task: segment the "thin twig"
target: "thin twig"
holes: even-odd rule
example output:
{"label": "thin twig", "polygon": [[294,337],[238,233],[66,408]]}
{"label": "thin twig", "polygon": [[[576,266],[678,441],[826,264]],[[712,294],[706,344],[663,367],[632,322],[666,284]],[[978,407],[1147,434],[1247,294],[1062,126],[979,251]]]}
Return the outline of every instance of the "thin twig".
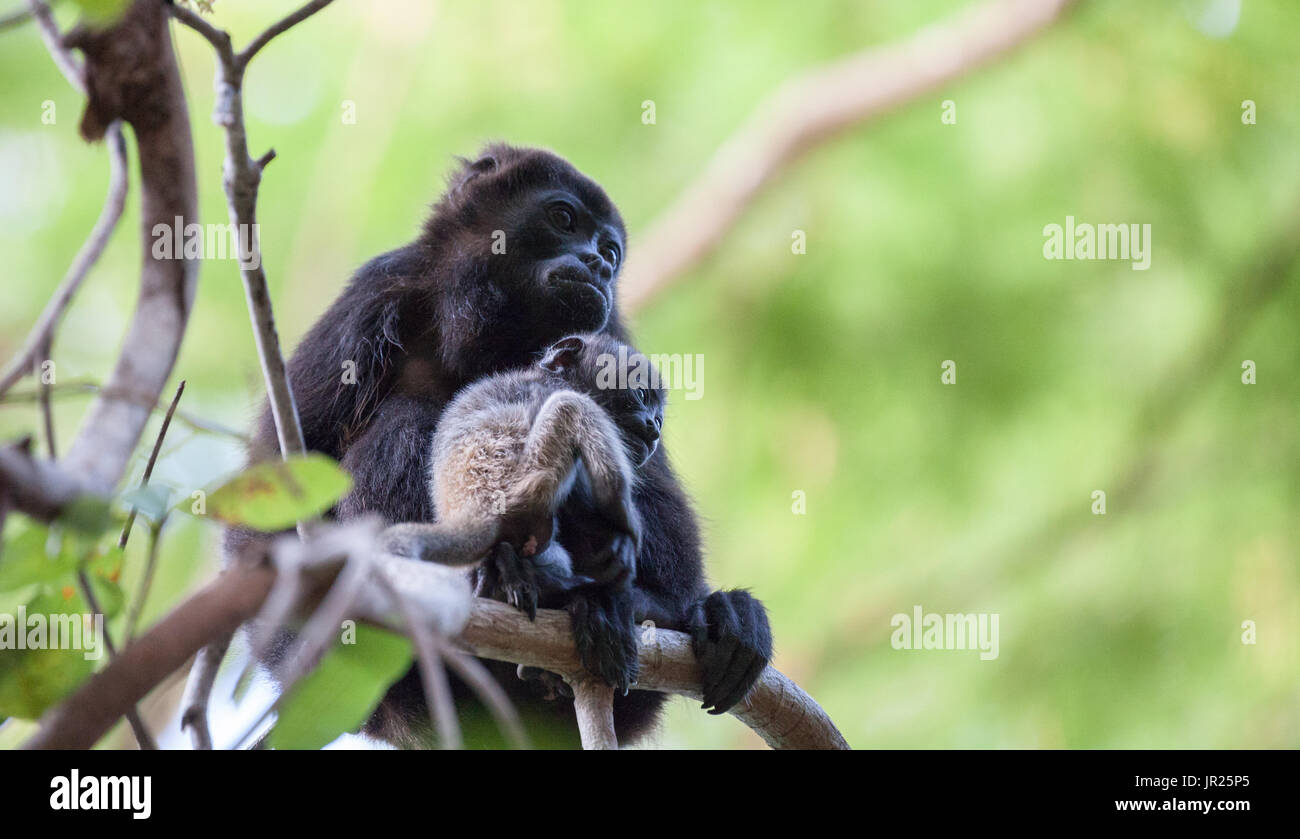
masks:
{"label": "thin twig", "polygon": [[246,66],[251,59],[271,40],[329,5],[332,0],[313,0],[270,27],[258,36],[242,51],[238,54],[237,59],[241,67]]}
{"label": "thin twig", "polygon": [[[152,413],[164,414],[166,410],[160,402],[149,400],[146,396],[105,389],[95,381],[73,381],[49,386],[52,397],[83,394],[98,395],[105,399],[126,401],[149,408]],[[249,438],[245,433],[184,410],[176,410],[174,418],[195,431],[228,437],[246,444]],[[40,391],[16,390],[0,396],[0,405],[39,401]]]}
{"label": "thin twig", "polygon": [[[167,433],[169,426],[185,387],[186,381],[181,380],[164,417],[143,473],[139,488],[143,488],[148,485],[164,439]],[[139,509],[133,504],[118,539],[118,549],[125,549],[132,528]],[[128,633],[128,643],[130,638],[130,633]]]}
{"label": "thin twig", "polygon": [[464,653],[441,636],[437,636],[445,663],[460,679],[466,683],[490,712],[506,740],[515,749],[522,750],[531,749],[531,744],[518,713],[505,692],[484,666],[476,659]]}
{"label": "thin twig", "polygon": [[37,379],[40,397],[39,401],[46,440],[48,458],[52,461],[57,460],[57,448],[53,420],[50,393],[50,383],[46,381],[45,377],[40,369],[44,363],[43,359],[49,359],[52,353],[52,335],[47,334],[40,350],[37,354],[37,358],[33,359],[34,374]]}
{"label": "thin twig", "polygon": [[391,581],[382,567],[375,567],[376,579],[393,598],[401,614],[409,636],[413,643],[431,722],[438,735],[438,742],[441,748],[450,750],[463,748],[463,739],[446,672],[440,646],[435,630],[426,624],[409,600]]}
{"label": "thin twig", "polygon": [[233,60],[234,55],[229,34],[205,20],[200,14],[181,5],[173,4],[169,9],[171,16],[195,31],[211,43],[218,51],[224,61],[228,55]]}
{"label": "thin twig", "polygon": [[152,525],[150,529],[150,538],[146,564],[136,597],[132,602],[125,625],[124,636],[124,643],[128,645],[132,642],[151,587],[155,571],[160,541],[160,532],[165,521],[165,515],[163,520]]}
{"label": "thin twig", "polygon": [[0,31],[2,31],[19,26],[33,17],[30,7],[25,8],[20,8],[0,16]]}
{"label": "thin twig", "polygon": [[[79,567],[77,574],[80,587],[93,613],[100,617],[102,639],[112,659],[117,657],[117,650],[107,625],[106,619],[94,593],[89,579],[83,569]],[[123,712],[133,733],[141,750],[157,750],[157,744],[140,716],[137,706],[133,705]]]}
{"label": "thin twig", "polygon": [[108,191],[103,208],[91,232],[74,259],[60,286],[46,306],[18,354],[12,359],[0,376],[0,396],[16,382],[30,370],[33,363],[40,355],[39,350],[51,337],[54,330],[90,270],[102,254],[123,213],[128,187],[128,172],[125,143],[120,122],[115,122],[108,127],[106,142],[109,152],[110,173]]}
{"label": "thin twig", "polygon": [[273,38],[325,7],[332,0],[313,0],[260,34],[242,53],[234,54],[229,34],[216,28],[188,9],[173,6],[170,11],[177,20],[198,32],[215,46],[218,59],[217,93],[212,120],[224,129],[226,144],[223,182],[227,198],[229,219],[237,231],[246,231],[247,253],[240,253],[240,271],[281,454],[284,458],[305,452],[306,447],[278,336],[256,231],[256,204],[262,171],[274,156],[273,150],[254,160],[249,155],[242,108],[242,87],[244,71],[251,58]]}
{"label": "thin twig", "polygon": [[209,750],[213,749],[208,716],[208,709],[211,692],[222,662],[232,640],[233,635],[227,634],[206,645],[197,653],[195,662],[189,673],[182,701],[181,728],[190,732],[192,748],[196,750]]}
{"label": "thin twig", "polygon": [[42,39],[56,64],[67,80],[81,93],[86,94],[84,69],[64,44],[56,22],[48,5],[42,0],[28,0],[30,12],[35,17]]}

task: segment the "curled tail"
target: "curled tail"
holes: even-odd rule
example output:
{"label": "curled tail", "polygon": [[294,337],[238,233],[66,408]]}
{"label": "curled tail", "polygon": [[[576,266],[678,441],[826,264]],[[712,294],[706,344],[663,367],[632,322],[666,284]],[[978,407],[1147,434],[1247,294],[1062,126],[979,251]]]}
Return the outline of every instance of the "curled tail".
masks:
{"label": "curled tail", "polygon": [[424,523],[404,523],[391,526],[381,534],[379,542],[381,549],[396,555],[453,566],[469,565],[481,560],[500,539],[500,523],[495,520],[470,520],[472,521],[430,524]]}

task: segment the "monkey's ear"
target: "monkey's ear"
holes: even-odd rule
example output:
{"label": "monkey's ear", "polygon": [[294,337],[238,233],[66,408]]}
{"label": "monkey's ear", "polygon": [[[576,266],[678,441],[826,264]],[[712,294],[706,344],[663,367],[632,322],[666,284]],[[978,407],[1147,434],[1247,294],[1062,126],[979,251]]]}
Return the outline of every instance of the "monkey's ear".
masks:
{"label": "monkey's ear", "polygon": [[459,192],[478,176],[495,171],[498,167],[498,160],[493,154],[485,153],[475,160],[471,161],[463,157],[456,157],[461,167],[450,177],[448,189],[449,194],[454,194]]}
{"label": "monkey's ear", "polygon": [[576,364],[579,356],[586,345],[584,337],[573,335],[562,339],[553,344],[547,351],[540,363],[542,368],[554,373],[560,373]]}
{"label": "monkey's ear", "polygon": [[497,158],[490,154],[485,154],[476,160],[468,165],[468,169],[476,174],[486,173],[495,170],[498,164]]}

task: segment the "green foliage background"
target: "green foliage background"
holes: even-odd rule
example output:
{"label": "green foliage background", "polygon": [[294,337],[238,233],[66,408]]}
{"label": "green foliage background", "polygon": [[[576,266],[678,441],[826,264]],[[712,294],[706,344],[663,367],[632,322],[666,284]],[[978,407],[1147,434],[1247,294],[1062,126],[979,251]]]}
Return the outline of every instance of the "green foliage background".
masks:
{"label": "green foliage background", "polygon": [[[1192,24],[1207,2],[1096,0],[1017,54],[815,150],[765,192],[716,254],[634,320],[643,351],[704,354],[704,399],[673,402],[666,423],[667,445],[704,518],[712,581],[750,588],[770,606],[780,665],[819,699],[856,747],[1300,747],[1300,441],[1295,412],[1300,395],[1299,269],[1278,243],[1296,232],[1300,6],[1277,0],[1248,0],[1230,37],[1210,38]],[[492,138],[553,147],[607,187],[637,238],[767,91],[806,67],[908,34],[964,5],[950,0],[720,3],[444,2],[340,2],[269,46],[248,71],[246,107],[253,155],[275,146],[259,206],[263,247],[282,337],[291,348],[363,260],[412,238],[453,160]],[[4,251],[0,356],[14,353],[99,213],[107,178],[104,151],[76,139],[80,103],[28,27],[0,34],[0,246]],[[234,427],[248,426],[261,383],[235,263],[207,262],[176,377],[188,380],[183,408]],[[54,354],[60,382],[104,377],[133,307],[138,267],[138,193],[133,191],[124,221],[60,330]],[[927,611],[999,613],[1001,657],[983,663],[974,652],[894,652],[889,618],[918,604]],[[1079,221],[1152,224],[1155,256],[1146,273],[1121,262],[1049,262],[1042,258],[1043,225]],[[176,29],[197,144],[203,222],[227,222],[220,186],[221,135],[210,122],[212,50],[191,31]],[[146,625],[215,567],[215,528],[182,520],[169,525]],[[185,496],[239,468],[237,445],[175,426],[156,476]],[[738,721],[709,717],[678,700],[658,743],[669,746],[756,745]],[[219,1],[216,18],[241,44],[295,3]],[[31,403],[0,406],[3,436],[39,428]],[[61,397],[55,419],[65,447],[86,405],[83,396]],[[147,540],[138,538],[122,578],[129,593]],[[1240,383],[1242,359],[1258,363],[1258,385]],[[958,384],[940,385],[943,360],[957,361]],[[939,122],[943,99],[957,102],[957,125]],[[1242,125],[1242,100],[1257,102],[1258,125]],[[1094,489],[1107,491],[1107,515],[1091,515]],[[794,229],[807,231],[807,254],[790,253]],[[1241,644],[1244,620],[1257,622],[1258,645]],[[657,125],[641,124],[644,99],[656,102]],[[794,491],[807,493],[807,515],[791,514]],[[56,124],[41,123],[44,101],[56,103]],[[355,103],[356,124],[342,121],[345,100]]]}

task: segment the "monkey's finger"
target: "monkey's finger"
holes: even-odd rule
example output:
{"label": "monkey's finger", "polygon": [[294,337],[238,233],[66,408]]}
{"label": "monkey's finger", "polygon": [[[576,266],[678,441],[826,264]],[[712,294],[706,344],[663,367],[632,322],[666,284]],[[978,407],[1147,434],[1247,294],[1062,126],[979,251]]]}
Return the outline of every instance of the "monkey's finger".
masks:
{"label": "monkey's finger", "polygon": [[704,663],[701,681],[703,709],[714,707],[718,700],[730,687],[729,674],[739,666],[743,673],[743,664],[738,665],[736,659],[742,656],[738,639],[729,637],[716,644],[711,654]]}
{"label": "monkey's finger", "polygon": [[765,668],[768,662],[760,656],[751,660],[748,667],[730,691],[723,696],[708,713],[715,715],[719,715],[727,712],[745,697]]}
{"label": "monkey's finger", "polygon": [[740,648],[740,633],[741,621],[730,597],[722,592],[716,592],[706,598],[704,606],[709,627],[709,633],[714,649],[702,660],[702,691],[706,708],[712,706],[722,692],[727,674]]}

